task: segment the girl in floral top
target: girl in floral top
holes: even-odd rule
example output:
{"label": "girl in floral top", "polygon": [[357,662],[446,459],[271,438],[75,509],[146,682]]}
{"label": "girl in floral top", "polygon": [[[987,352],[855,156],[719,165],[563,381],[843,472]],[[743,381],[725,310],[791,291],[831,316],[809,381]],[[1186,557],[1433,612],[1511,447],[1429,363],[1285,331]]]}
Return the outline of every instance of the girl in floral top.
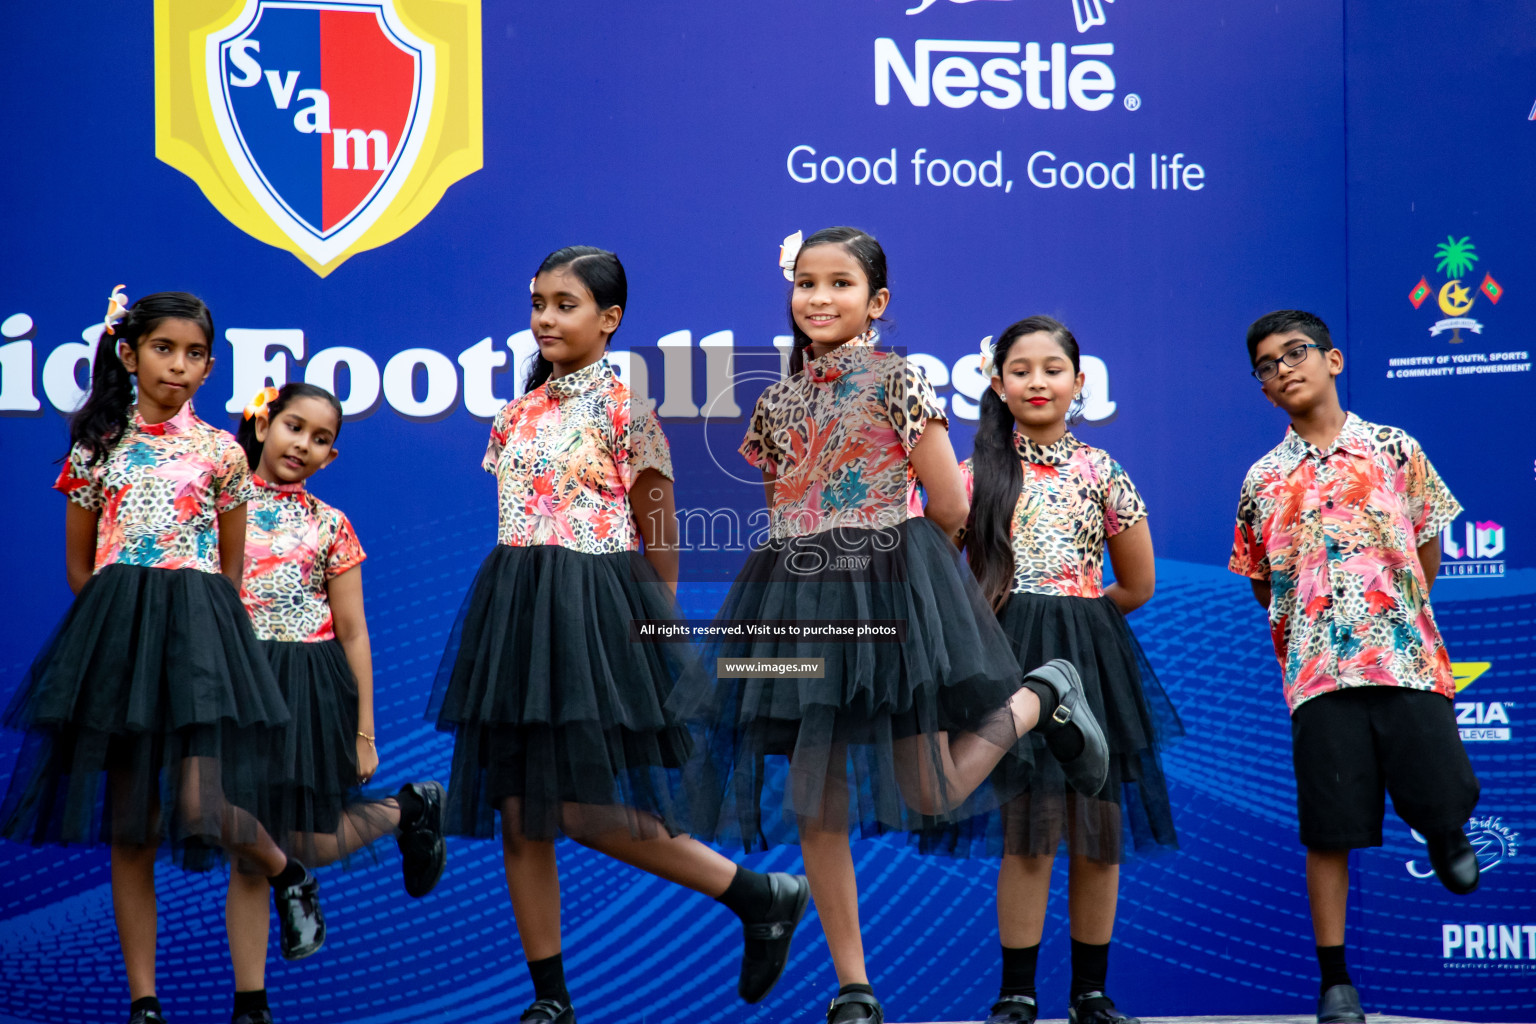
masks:
{"label": "girl in floral top", "polygon": [[745,947],[738,992],[749,1003],[762,999],[778,980],[809,895],[804,877],[748,871],[688,836],[682,769],[692,750],[688,728],[666,705],[688,662],[685,644],[642,642],[630,636],[633,621],[679,618],[673,599],[677,570],[671,458],[653,412],[638,405],[603,356],[628,301],[624,269],[612,252],[575,245],[548,255],[531,284],[531,327],[540,349],[521,396],[496,415],[482,468],[497,476],[499,543],[483,564],[452,632],[432,697],[438,727],[456,734],[446,823],[451,833],[491,836],[499,813],[507,884],[536,996],[521,1020],[575,1024],[563,968],[555,837],[562,833],[590,848],[717,899],[743,919]]}
{"label": "girl in floral top", "polygon": [[[390,833],[401,848],[406,891],[415,898],[428,894],[442,875],[446,854],[442,831],[443,789],[436,781],[409,783],[390,799],[363,798],[357,791],[379,768],[373,717],[372,657],[362,600],[361,567],[365,555],[347,516],[306,491],[306,479],[335,460],[342,412],[333,394],[310,384],[295,382],[264,390],[246,407],[237,437],[255,474],[247,521],[242,599],[292,715],[275,784],[272,830],[280,845],[313,866],[331,863]],[[268,913],[258,880],[232,871],[226,914],[235,979],[233,1024],[271,1024],[265,989]]]}
{"label": "girl in floral top", "polygon": [[302,956],[318,950],[325,937],[313,878],[300,862],[288,858],[260,822],[271,812],[268,783],[289,713],[239,600],[247,502],[253,493],[245,456],[232,437],[197,418],[190,401],[211,372],[214,328],[208,307],[189,293],[157,293],[128,306],[120,285],[111,298],[87,400],[71,421],[72,450],[55,486],[67,496],[66,549],[69,584],[78,595],[58,630],[37,657],[7,715],[7,725],[29,732],[0,811],[0,833],[14,840],[42,843],[110,843],[114,908],[128,977],[131,1024],[164,1022],[155,992],[156,918],[155,850],[164,844],[186,868],[207,869],[225,852],[267,878],[276,898],[285,955]]}
{"label": "girl in floral top", "polygon": [[[1108,779],[1100,789],[1074,781],[1047,744],[1032,742],[1033,770],[1016,777],[1009,762],[994,777],[1003,791],[1025,789],[996,814],[966,823],[940,840],[952,846],[974,839],[1003,856],[997,888],[1004,980],[988,1024],[1023,1024],[1036,1020],[1035,968],[1045,917],[1053,859],[1064,836],[1070,856],[1072,975],[1070,1013],[1073,1024],[1128,1024],[1104,992],[1121,860],[1128,850],[1178,845],[1155,741],[1183,730],[1123,617],[1153,596],[1154,566],[1146,506],[1124,470],[1108,454],[1075,439],[1066,425],[1083,386],[1077,341],[1065,326],[1047,316],[1034,316],[1012,324],[991,347],[983,342],[982,369],[992,384],[983,394],[973,456],[961,467],[974,505],[964,544],[972,567],[1024,669],[1065,657],[1078,666],[1090,705],[1104,727],[1110,755]],[[1103,587],[1102,566],[1106,550],[1116,574],[1112,586]]]}
{"label": "girl in floral top", "polygon": [[[722,783],[710,829],[717,838],[757,849],[797,836],[841,988],[827,1013],[830,1022],[884,1020],[866,973],[849,837],[958,821],[980,809],[967,799],[1026,731],[1050,725],[1088,777],[1102,776],[1103,750],[1091,721],[1073,718],[1082,696],[1070,666],[1059,666],[1026,681],[992,613],[951,542],[969,508],[941,406],[921,370],[875,347],[872,327],[889,303],[884,252],[872,236],[853,228],[829,228],[797,245],[793,235],[780,262],[791,282],[792,376],[769,387],[759,399],[740,452],[762,471],[771,515],[771,539],[750,556],[726,598],[718,623],[722,628],[839,626],[888,627],[890,639],[808,642],[762,634],[718,645],[719,658],[819,660],[808,674],[721,678],[714,699],[712,754]],[[909,493],[919,480],[929,496],[926,518],[909,515]]]}

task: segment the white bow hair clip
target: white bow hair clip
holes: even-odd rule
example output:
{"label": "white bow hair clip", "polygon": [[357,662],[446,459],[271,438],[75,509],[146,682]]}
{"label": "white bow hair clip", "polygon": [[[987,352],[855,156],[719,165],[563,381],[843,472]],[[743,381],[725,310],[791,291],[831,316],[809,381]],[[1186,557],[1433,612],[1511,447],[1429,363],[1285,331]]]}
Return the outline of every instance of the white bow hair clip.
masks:
{"label": "white bow hair clip", "polygon": [[795,263],[803,242],[803,234],[800,230],[784,238],[781,245],[779,265],[786,280],[793,282]]}
{"label": "white bow hair clip", "polygon": [[986,378],[1001,377],[995,365],[992,343],[992,336],[987,336],[980,344],[980,366],[981,372]]}
{"label": "white bow hair clip", "polygon": [[105,331],[108,335],[115,335],[115,325],[123,320],[126,316],[130,301],[124,292],[125,285],[119,284],[113,290],[109,298],[109,306],[103,322]]}

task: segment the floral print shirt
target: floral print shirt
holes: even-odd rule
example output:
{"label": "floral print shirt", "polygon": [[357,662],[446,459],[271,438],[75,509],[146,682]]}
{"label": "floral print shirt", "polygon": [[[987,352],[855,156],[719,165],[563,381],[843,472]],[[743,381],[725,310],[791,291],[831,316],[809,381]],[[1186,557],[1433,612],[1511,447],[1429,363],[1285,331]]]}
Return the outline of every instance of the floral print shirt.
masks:
{"label": "floral print shirt", "polygon": [[346,515],[307,492],[303,483],[273,484],[254,474],[255,495],[248,505],[242,599],[259,640],[316,642],[334,639],[335,633],[327,589],[328,582],[362,563],[366,556]]}
{"label": "floral print shirt", "polygon": [[774,538],[805,536],[836,528],[885,528],[909,518],[916,477],[908,458],[930,420],[948,423],[933,389],[923,372],[899,355],[850,342],[805,363],[803,372],[769,386],[759,399],[740,451],[747,461],[775,476],[770,534]]}
{"label": "floral print shirt", "polygon": [[670,480],[673,474],[668,444],[652,411],[635,409],[631,394],[605,359],[548,382],[506,405],[496,416],[482,467],[497,476],[499,497],[499,542],[511,546],[555,545],[591,554],[640,550],[641,543],[627,494],[643,471],[653,468]]}
{"label": "floral print shirt", "polygon": [[247,502],[253,493],[246,457],[232,435],[197,418],[189,401],[168,421],[147,425],[134,408],[126,431],[109,453],[89,468],[83,445],[74,445],[54,486],[80,507],[99,512],[94,572],[114,563],[169,569],[191,568],[210,573],[221,572],[216,517]]}
{"label": "floral print shirt", "polygon": [[[1013,512],[1012,543],[1014,562],[1013,592],[1096,598],[1103,595],[1103,562],[1106,541],[1148,517],[1146,504],[1122,467],[1103,450],[1086,445],[1069,433],[1049,445],[1040,445],[1021,433],[1014,433],[1014,444],[1022,464],[1022,490]],[[974,485],[972,459],[961,464],[968,496]]]}
{"label": "floral print shirt", "polygon": [[1406,687],[1454,697],[1455,689],[1449,658],[1429,605],[1429,590],[1416,551],[1462,511],[1414,438],[1399,429],[1369,423],[1350,413],[1335,442],[1320,450],[1289,429],[1283,441],[1250,468],[1242,488],[1230,565],[1233,572],[1271,584],[1270,621],[1274,648],[1281,666],[1286,700],[1292,712],[1307,700],[1342,688],[1373,685]]}

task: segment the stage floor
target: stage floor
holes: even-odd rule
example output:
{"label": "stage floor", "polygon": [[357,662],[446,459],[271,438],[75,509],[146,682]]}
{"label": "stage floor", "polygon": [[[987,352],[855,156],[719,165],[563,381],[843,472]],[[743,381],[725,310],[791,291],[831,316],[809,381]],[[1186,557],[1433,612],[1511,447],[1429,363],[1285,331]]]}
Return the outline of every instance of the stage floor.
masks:
{"label": "stage floor", "polygon": [[[1316,1015],[1240,1016],[1209,1016],[1170,1018],[1141,1018],[1142,1024],[1315,1024]],[[1460,1024],[1460,1022],[1442,1020],[1367,1013],[1367,1024]],[[1037,1024],[1067,1024],[1066,1020],[1041,1020]],[[977,1022],[931,1022],[931,1024],[977,1024]]]}

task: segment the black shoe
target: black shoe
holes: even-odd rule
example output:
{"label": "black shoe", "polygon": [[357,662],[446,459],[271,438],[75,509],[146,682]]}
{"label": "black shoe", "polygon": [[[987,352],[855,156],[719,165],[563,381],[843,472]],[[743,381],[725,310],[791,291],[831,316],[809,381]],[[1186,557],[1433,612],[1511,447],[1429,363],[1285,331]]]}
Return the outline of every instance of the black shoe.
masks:
{"label": "black shoe", "polygon": [[540,999],[531,1004],[523,1013],[519,1019],[520,1022],[537,1022],[544,1024],[577,1024],[573,1004],[552,999]]}
{"label": "black shoe", "polygon": [[[884,1024],[883,1006],[874,996],[860,992],[851,992],[837,996],[831,1003],[827,1015],[828,1024]],[[864,1012],[857,1011],[853,1007],[862,1007]]]}
{"label": "black shoe", "polygon": [[1118,1012],[1113,1002],[1101,991],[1091,991],[1072,998],[1069,1008],[1069,1024],[1141,1024],[1140,1019],[1126,1016]]}
{"label": "black shoe", "polygon": [[444,789],[436,780],[409,784],[402,789],[411,791],[422,803],[422,812],[409,826],[401,828],[395,837],[402,856],[402,872],[407,893],[414,898],[424,897],[434,889],[441,877],[446,863],[446,847],[443,830]]}
{"label": "black shoe", "polygon": [[1036,998],[1020,995],[1005,995],[999,997],[998,1001],[992,1005],[985,1024],[1033,1024],[1037,1020],[1038,1010]]}
{"label": "black shoe", "polygon": [[128,1024],[167,1024],[167,1019],[160,1011],[140,1009],[131,1012]]}
{"label": "black shoe", "polygon": [[268,1008],[261,1008],[232,1018],[231,1024],[274,1024],[274,1018]]}
{"label": "black shoe", "polygon": [[280,944],[282,957],[287,960],[298,960],[318,952],[325,942],[326,926],[318,898],[318,882],[312,872],[305,868],[304,879],[292,886],[272,889],[280,930]]}
{"label": "black shoe", "polygon": [[1361,1004],[1358,991],[1351,985],[1340,984],[1329,987],[1319,998],[1317,1016],[1318,1024],[1363,1024],[1366,1020]]}
{"label": "black shoe", "polygon": [[761,921],[743,924],[744,948],[738,987],[739,997],[748,1003],[757,1003],[769,994],[780,978],[786,965],[793,936],[807,906],[810,894],[806,876],[777,872],[768,875],[771,894],[770,908]]}
{"label": "black shoe", "polygon": [[1437,834],[1426,839],[1430,863],[1435,873],[1446,889],[1457,895],[1465,895],[1477,890],[1480,879],[1480,867],[1474,850],[1463,830],[1457,829],[1441,834]]}
{"label": "black shoe", "polygon": [[1036,727],[1054,753],[1057,746],[1056,734],[1074,728],[1081,738],[1076,755],[1069,759],[1058,758],[1067,780],[1077,792],[1086,796],[1096,796],[1105,784],[1108,774],[1108,750],[1104,733],[1088,704],[1078,672],[1072,664],[1062,659],[1055,659],[1029,673],[1024,677],[1050,686],[1057,696],[1057,706],[1052,715],[1042,720]]}

